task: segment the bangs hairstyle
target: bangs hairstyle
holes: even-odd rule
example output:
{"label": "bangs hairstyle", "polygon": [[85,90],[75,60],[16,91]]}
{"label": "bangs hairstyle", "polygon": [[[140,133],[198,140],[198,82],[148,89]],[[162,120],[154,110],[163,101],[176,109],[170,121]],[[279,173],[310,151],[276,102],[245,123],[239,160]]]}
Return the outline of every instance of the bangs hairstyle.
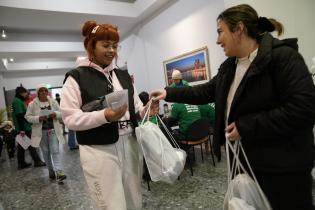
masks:
{"label": "bangs hairstyle", "polygon": [[[111,24],[97,24],[96,21],[86,21],[82,28],[82,35],[85,37],[84,42],[84,46],[89,56],[89,57],[93,54],[93,50],[95,49],[96,42],[101,40],[104,41],[113,41],[116,43],[118,43],[120,39],[117,27]],[[95,26],[96,28],[98,25],[98,27],[95,31]],[[94,33],[91,32],[93,31]]]}

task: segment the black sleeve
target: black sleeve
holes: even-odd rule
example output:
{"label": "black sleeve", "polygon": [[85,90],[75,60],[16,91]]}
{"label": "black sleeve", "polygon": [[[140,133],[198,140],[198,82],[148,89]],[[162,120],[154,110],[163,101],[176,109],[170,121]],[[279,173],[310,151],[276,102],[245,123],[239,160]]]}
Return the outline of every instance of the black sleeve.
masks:
{"label": "black sleeve", "polygon": [[11,132],[13,132],[14,139],[18,134],[17,131],[15,129]]}
{"label": "black sleeve", "polygon": [[165,100],[171,102],[183,103],[190,104],[194,104],[199,105],[214,102],[215,97],[216,81],[216,76],[208,82],[200,85],[198,85],[191,87],[166,87],[165,89],[167,93]]}

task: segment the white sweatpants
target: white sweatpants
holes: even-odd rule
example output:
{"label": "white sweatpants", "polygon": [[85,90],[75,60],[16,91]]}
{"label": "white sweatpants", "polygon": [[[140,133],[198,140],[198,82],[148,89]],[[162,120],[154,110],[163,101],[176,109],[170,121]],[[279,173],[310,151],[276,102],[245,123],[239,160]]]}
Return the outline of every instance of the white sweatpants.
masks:
{"label": "white sweatpants", "polygon": [[108,145],[80,145],[80,158],[84,174],[92,196],[101,210],[140,210],[142,206],[141,179],[142,175],[143,160],[142,156],[139,152],[138,144],[134,135],[128,134],[129,135],[120,136],[117,143]]}

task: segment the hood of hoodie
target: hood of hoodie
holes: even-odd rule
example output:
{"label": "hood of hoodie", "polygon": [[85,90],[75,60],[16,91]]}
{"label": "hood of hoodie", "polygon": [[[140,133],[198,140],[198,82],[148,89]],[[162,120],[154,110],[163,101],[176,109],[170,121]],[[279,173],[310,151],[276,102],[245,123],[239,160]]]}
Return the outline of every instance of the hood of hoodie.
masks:
{"label": "hood of hoodie", "polygon": [[290,38],[286,39],[278,40],[280,39],[274,39],[273,48],[276,48],[282,46],[287,46],[294,49],[294,50],[298,51],[298,39],[296,38]]}
{"label": "hood of hoodie", "polygon": [[76,61],[76,66],[79,67],[81,66],[86,67],[91,67],[102,72],[104,72],[108,73],[108,72],[113,70],[115,65],[114,66],[115,60],[115,59],[113,60],[111,64],[104,68],[103,68],[89,60],[87,57],[83,57],[85,58],[78,58]]}

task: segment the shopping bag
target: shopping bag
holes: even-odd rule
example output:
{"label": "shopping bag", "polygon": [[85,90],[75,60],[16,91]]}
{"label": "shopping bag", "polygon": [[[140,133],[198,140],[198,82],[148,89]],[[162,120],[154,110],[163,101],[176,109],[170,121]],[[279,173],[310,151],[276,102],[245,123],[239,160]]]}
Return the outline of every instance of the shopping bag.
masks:
{"label": "shopping bag", "polygon": [[[176,148],[172,147],[172,146],[167,138],[163,133],[159,127],[159,126],[153,123],[148,120],[149,115],[150,105],[148,109],[141,124],[136,128],[136,133],[137,139],[147,165],[150,176],[152,181],[161,181],[172,184],[176,180],[183,170],[186,160],[186,152],[180,148],[174,139],[172,140],[176,146]],[[158,119],[160,119],[157,114]]]}
{"label": "shopping bag", "polygon": [[31,140],[25,135],[23,135],[23,136],[19,134],[19,135],[16,136],[16,141],[19,142],[17,143],[21,145],[24,150],[26,150],[31,144]]}
{"label": "shopping bag", "polygon": [[[267,198],[261,189],[257,180],[252,170],[244,150],[241,143],[241,140],[235,141],[234,145],[231,144],[229,140],[226,140],[226,148],[228,171],[228,187],[227,191],[225,195],[223,207],[224,210],[270,210],[272,209],[269,202]],[[250,172],[251,177],[245,168],[240,161],[239,157],[240,151],[243,155]],[[231,164],[229,155],[231,150],[234,156]]]}
{"label": "shopping bag", "polygon": [[255,210],[255,208],[247,203],[245,200],[235,197],[232,197],[229,201],[229,210]]}

